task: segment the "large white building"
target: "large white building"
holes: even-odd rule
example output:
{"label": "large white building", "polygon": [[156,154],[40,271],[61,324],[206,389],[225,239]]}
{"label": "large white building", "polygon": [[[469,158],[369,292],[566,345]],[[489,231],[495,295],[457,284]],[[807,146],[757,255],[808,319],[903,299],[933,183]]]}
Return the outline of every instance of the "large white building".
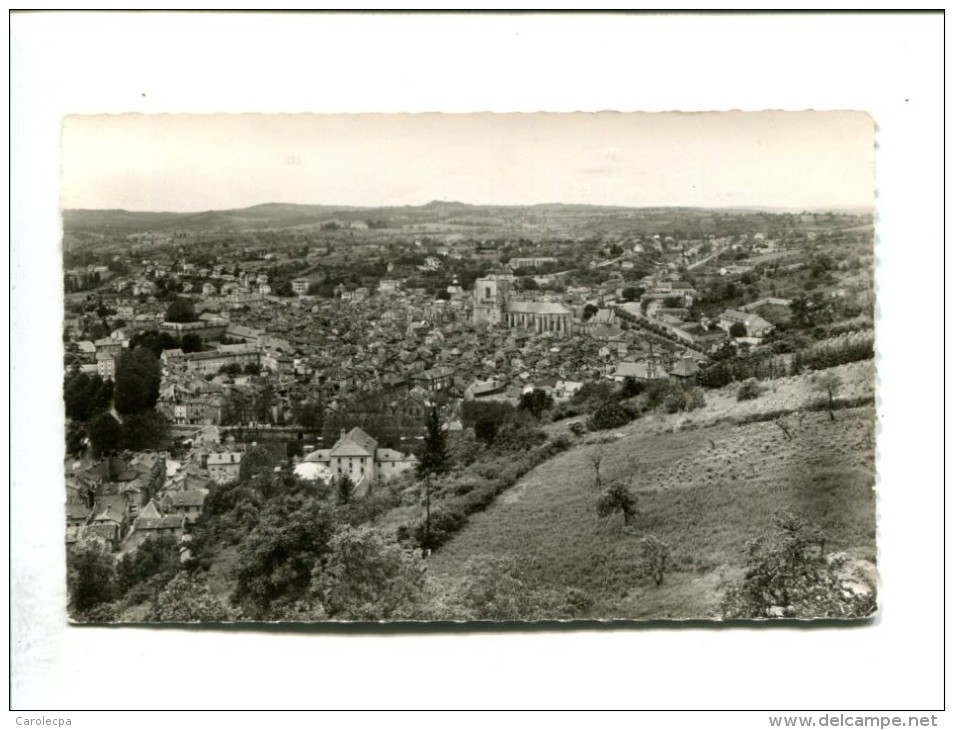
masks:
{"label": "large white building", "polygon": [[387,479],[417,465],[417,459],[412,455],[408,456],[395,450],[378,447],[376,440],[360,428],[356,427],[346,433],[342,430],[340,437],[331,449],[319,449],[314,451],[304,459],[305,463],[321,464],[328,468],[333,478],[338,478],[347,475],[359,490],[365,488],[373,481],[380,479]]}

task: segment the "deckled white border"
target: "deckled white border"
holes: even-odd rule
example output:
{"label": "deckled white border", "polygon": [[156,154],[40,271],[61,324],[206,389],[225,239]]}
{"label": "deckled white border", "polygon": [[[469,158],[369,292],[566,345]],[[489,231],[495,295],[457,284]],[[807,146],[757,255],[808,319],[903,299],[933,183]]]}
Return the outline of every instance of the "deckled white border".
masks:
{"label": "deckled white border", "polygon": [[[937,707],[941,691],[941,266],[942,18],[926,16],[376,16],[78,15],[37,14],[12,17],[12,392],[13,706],[39,710],[59,708],[552,707],[759,708]],[[66,628],[63,618],[61,491],[56,424],[60,411],[60,291],[57,264],[58,119],[63,113],[144,112],[711,110],[734,109],[864,109],[876,116],[879,131],[879,371],[883,429],[880,434],[882,616],[875,626],[845,630],[679,630],[380,637]],[[115,715],[96,719],[99,726],[119,721]],[[134,718],[149,725],[171,720]]]}

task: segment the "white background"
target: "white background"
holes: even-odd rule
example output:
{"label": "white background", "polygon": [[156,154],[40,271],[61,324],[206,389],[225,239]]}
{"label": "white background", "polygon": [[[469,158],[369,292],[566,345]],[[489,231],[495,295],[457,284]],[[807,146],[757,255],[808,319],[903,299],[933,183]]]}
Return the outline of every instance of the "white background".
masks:
{"label": "white background", "polygon": [[[937,710],[942,704],[943,455],[942,412],[943,17],[883,15],[484,16],[35,14],[13,16],[11,56],[11,579],[12,705],[20,716],[67,716],[53,710],[196,708],[595,708],[807,710]],[[874,624],[851,628],[681,628],[411,635],[71,628],[65,625],[62,534],[61,280],[59,275],[58,156],[59,120],[66,113],[244,112],[714,110],[728,109],[857,109],[872,112],[879,126],[879,451],[881,614]],[[655,717],[653,726],[766,727],[765,712],[741,716]],[[112,715],[95,717],[96,726],[166,722],[165,718]],[[190,726],[213,718],[181,717]]]}

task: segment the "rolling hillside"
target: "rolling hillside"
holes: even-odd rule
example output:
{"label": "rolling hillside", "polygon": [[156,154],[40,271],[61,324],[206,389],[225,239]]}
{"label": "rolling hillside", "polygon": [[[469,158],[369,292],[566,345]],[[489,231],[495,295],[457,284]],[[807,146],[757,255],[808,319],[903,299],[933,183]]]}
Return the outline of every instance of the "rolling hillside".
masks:
{"label": "rolling hillside", "polygon": [[[834,423],[825,412],[807,413],[790,440],[770,421],[733,425],[726,395],[712,394],[712,414],[724,419],[711,425],[679,424],[675,417],[644,419],[612,433],[608,443],[585,443],[537,467],[484,512],[473,516],[465,529],[429,560],[429,575],[438,594],[450,589],[472,556],[525,558],[534,572],[534,580],[543,587],[579,589],[594,601],[587,613],[595,617],[688,619],[717,616],[717,606],[727,585],[742,575],[746,542],[770,533],[774,514],[787,509],[826,532],[829,552],[845,551],[853,558],[875,563],[874,408],[869,406],[840,410]],[[600,519],[597,514],[592,453],[605,453],[600,468],[604,485],[615,479],[627,480],[638,499],[638,515],[627,530],[620,515]],[[658,588],[643,572],[637,557],[637,540],[651,533],[672,547],[672,568]],[[790,382],[764,400],[737,404],[747,410],[758,407],[765,411],[806,383]],[[693,415],[704,423],[709,406]]]}

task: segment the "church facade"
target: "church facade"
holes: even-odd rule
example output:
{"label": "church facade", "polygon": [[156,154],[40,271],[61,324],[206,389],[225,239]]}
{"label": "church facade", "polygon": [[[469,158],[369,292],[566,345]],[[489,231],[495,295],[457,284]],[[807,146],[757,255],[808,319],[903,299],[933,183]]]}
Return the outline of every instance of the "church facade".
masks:
{"label": "church facade", "polygon": [[523,329],[540,334],[548,332],[560,336],[567,336],[573,333],[573,312],[562,304],[556,302],[519,300],[513,298],[513,274],[494,274],[476,280],[474,290],[473,312],[472,319],[474,324],[503,325],[512,329]]}

